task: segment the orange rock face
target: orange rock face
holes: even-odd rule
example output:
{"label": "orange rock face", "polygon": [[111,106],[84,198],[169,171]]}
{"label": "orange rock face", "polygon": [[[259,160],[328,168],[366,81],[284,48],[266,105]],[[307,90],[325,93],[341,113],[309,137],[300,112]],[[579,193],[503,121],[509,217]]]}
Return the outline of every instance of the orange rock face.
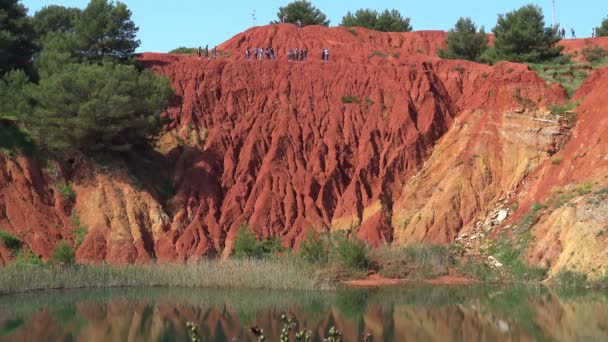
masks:
{"label": "orange rock face", "polygon": [[[274,25],[248,30],[218,47],[219,59],[151,53],[141,55],[144,65],[171,79],[177,96],[165,115],[172,120],[158,142],[157,151],[167,160],[161,169],[148,172],[167,175],[172,190],[169,199],[158,195],[157,184],[136,185],[123,170],[110,172],[87,165],[72,176],[76,199],[68,203],[57,194],[57,185],[49,171],[24,158],[0,157],[0,222],[6,230],[19,236],[34,253],[48,259],[58,239],[75,240],[73,214],[89,230],[76,255],[80,261],[122,263],[183,260],[230,253],[239,225],[248,224],[259,237],[278,236],[285,246],[296,246],[308,230],[350,230],[371,243],[423,241],[451,243],[456,234],[503,195],[514,190],[527,175],[558,149],[559,125],[543,123],[549,106],[567,100],[563,88],[549,86],[524,65],[503,62],[493,67],[462,61],[444,61],[434,56],[435,49],[444,47],[445,32],[383,33],[362,29],[329,28],[314,26],[298,29],[291,25]],[[277,60],[246,61],[245,48],[271,47],[277,52]],[[286,51],[291,48],[308,49],[308,62],[287,62]],[[330,62],[320,61],[321,48],[330,48]],[[0,260],[7,260],[8,251],[0,244]]]}

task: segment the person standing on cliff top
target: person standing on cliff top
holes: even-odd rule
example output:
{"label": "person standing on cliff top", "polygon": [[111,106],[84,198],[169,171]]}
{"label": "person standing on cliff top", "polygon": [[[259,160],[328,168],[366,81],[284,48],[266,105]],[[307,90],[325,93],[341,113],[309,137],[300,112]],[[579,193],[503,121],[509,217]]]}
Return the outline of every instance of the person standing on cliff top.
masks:
{"label": "person standing on cliff top", "polygon": [[212,58],[215,59],[216,59],[217,55],[217,46],[215,46],[212,51]]}
{"label": "person standing on cliff top", "polygon": [[561,33],[561,38],[564,39],[565,39],[566,32],[565,28],[562,28]]}
{"label": "person standing on cliff top", "polygon": [[595,28],[592,29],[592,33],[591,37],[594,38],[595,36]]}
{"label": "person standing on cliff top", "polygon": [[200,60],[202,56],[202,49],[199,45],[197,52],[198,58]]}
{"label": "person standing on cliff top", "polygon": [[209,54],[208,45],[206,45],[205,51],[205,55],[208,60],[209,58]]}
{"label": "person standing on cliff top", "polygon": [[302,21],[298,19],[296,23],[296,26],[299,28],[303,27],[302,26]]}
{"label": "person standing on cliff top", "polygon": [[573,28],[571,28],[571,32],[572,38],[576,38],[575,32]]}
{"label": "person standing on cliff top", "polygon": [[287,14],[285,14],[282,19],[282,23],[286,23],[288,22],[288,18]]}

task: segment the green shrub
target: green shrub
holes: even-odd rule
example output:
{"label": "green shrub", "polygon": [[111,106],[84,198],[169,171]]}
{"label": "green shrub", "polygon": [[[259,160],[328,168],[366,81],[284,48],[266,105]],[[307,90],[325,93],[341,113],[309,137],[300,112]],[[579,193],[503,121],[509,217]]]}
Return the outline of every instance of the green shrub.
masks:
{"label": "green shrub", "polygon": [[583,49],[582,53],[586,61],[593,64],[599,63],[603,61],[604,59],[608,58],[608,51],[598,46],[593,46],[595,47],[587,47]]}
{"label": "green shrub", "polygon": [[552,157],[551,164],[555,166],[560,165],[563,159],[562,157],[554,157],[553,159]]}
{"label": "green shrub", "polygon": [[387,57],[387,54],[378,50],[374,50],[371,55],[371,57],[378,57],[384,59],[388,58]]}
{"label": "green shrub", "polygon": [[588,183],[583,183],[577,186],[576,189],[576,191],[580,197],[581,196],[588,194],[592,192],[592,184],[587,182]]}
{"label": "green shrub", "polygon": [[58,243],[53,251],[52,257],[54,262],[60,264],[66,265],[70,265],[75,263],[75,253],[73,249],[67,241],[63,240]]}
{"label": "green shrub", "polygon": [[170,51],[169,50],[169,54],[193,54],[197,53],[198,49],[197,48],[179,47]]}
{"label": "green shrub", "polygon": [[553,105],[551,108],[551,114],[556,115],[562,116],[567,113],[572,111],[580,104],[577,102],[569,102],[564,105]]}
{"label": "green shrub", "polygon": [[72,187],[71,183],[67,182],[68,183],[63,183],[59,184],[58,189],[60,195],[65,199],[73,201],[76,197],[76,194]]}
{"label": "green shrub", "polygon": [[22,241],[18,238],[4,230],[0,230],[0,239],[6,248],[10,249],[11,251],[15,252],[20,250],[22,245]]}
{"label": "green shrub", "polygon": [[242,225],[239,229],[235,240],[233,257],[237,258],[241,258],[264,259],[284,251],[284,249],[280,244],[279,238],[270,237],[262,241],[257,241],[255,235],[247,225]]}
{"label": "green shrub", "polygon": [[346,95],[341,98],[342,103],[346,104],[359,103],[361,102],[359,97],[351,95]]}
{"label": "green shrub", "polygon": [[470,278],[477,279],[481,281],[488,282],[492,282],[499,281],[503,279],[498,269],[490,267],[481,261],[472,258],[468,258],[465,262],[458,265],[458,272]]}
{"label": "green shrub", "polygon": [[74,228],[74,233],[76,238],[75,241],[75,247],[78,248],[82,243],[88,232],[88,228],[85,226],[81,225],[80,219],[79,218],[74,208],[71,213],[71,218]]}
{"label": "green shrub", "polygon": [[584,287],[588,285],[588,280],[587,275],[582,273],[570,270],[564,270],[566,271],[561,271],[555,276],[553,280],[555,281],[558,286],[567,287]]}
{"label": "green shrub", "polygon": [[321,264],[325,264],[328,262],[329,252],[328,240],[327,237],[323,236],[316,238],[313,230],[310,230],[300,244],[299,255],[301,258],[310,263]]}
{"label": "green shrub", "polygon": [[371,260],[379,265],[379,274],[386,277],[393,278],[426,279],[448,274],[449,268],[455,265],[457,256],[459,255],[458,245],[449,246],[439,245],[426,245],[418,243],[401,247],[391,247],[385,246],[371,250]]}
{"label": "green shrub", "polygon": [[337,234],[334,239],[335,243],[335,256],[337,263],[343,267],[351,269],[366,269],[369,264],[369,259],[368,255],[369,251],[368,246],[362,241],[356,238],[349,238],[342,234]]}
{"label": "green shrub", "polygon": [[20,267],[21,266],[43,266],[44,264],[40,257],[31,253],[32,252],[24,251],[19,251],[10,266]]}

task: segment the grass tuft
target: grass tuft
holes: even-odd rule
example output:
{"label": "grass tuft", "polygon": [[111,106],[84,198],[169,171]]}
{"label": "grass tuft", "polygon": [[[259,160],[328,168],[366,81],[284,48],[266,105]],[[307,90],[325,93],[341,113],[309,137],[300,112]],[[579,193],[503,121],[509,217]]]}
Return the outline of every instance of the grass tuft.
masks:
{"label": "grass tuft", "polygon": [[341,102],[345,104],[360,103],[361,101],[359,97],[351,95],[346,95],[341,98]]}

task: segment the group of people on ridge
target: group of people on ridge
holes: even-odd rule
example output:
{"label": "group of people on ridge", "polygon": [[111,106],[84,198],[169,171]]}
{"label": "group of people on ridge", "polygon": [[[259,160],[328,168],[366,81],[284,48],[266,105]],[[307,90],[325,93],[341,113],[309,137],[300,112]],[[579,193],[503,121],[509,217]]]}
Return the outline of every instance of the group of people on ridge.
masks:
{"label": "group of people on ridge", "polygon": [[330,56],[330,52],[329,48],[323,48],[322,53],[322,60],[325,61],[329,61]]}
{"label": "group of people on ridge", "polygon": [[308,58],[308,52],[307,50],[295,48],[293,51],[290,49],[287,54],[287,58],[289,62],[294,61],[306,61]]}
{"label": "group of people on ridge", "polygon": [[[245,53],[245,57],[247,61],[254,60],[264,60],[265,57],[271,60],[275,60],[276,56],[273,48],[271,47],[265,49],[261,48],[254,48],[252,53],[251,48],[246,48]],[[289,62],[294,61],[308,61],[308,50],[295,48],[294,50],[289,49],[287,53],[287,59]],[[322,60],[326,62],[329,61],[330,56],[330,52],[329,48],[322,48]]]}
{"label": "group of people on ridge", "polygon": [[271,60],[275,60],[275,53],[274,48],[270,47],[265,49],[263,48],[254,48],[253,51],[253,56],[250,48],[247,48],[245,52],[245,56],[248,61],[253,57],[254,60],[264,60],[265,56]]}
{"label": "group of people on ridge", "polygon": [[[212,57],[214,60],[217,56],[217,46],[215,46],[212,50]],[[202,57],[202,49],[199,45],[197,52],[198,57],[199,61]],[[208,45],[206,45],[205,50],[205,58],[209,59],[209,52]]]}

